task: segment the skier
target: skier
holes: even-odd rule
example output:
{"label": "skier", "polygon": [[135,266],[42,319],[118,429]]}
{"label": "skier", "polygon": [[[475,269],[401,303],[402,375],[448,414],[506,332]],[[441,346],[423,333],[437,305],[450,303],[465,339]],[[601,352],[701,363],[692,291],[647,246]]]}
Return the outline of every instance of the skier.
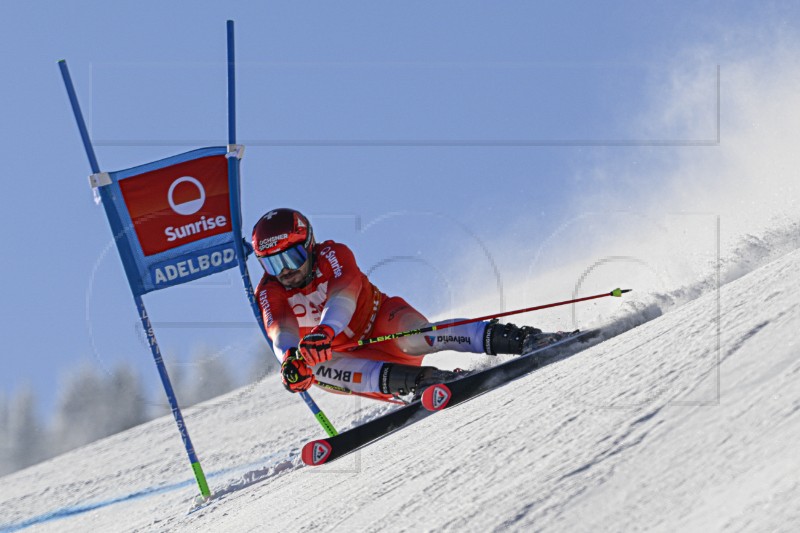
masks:
{"label": "skier", "polygon": [[254,251],[265,272],[256,290],[256,296],[268,334],[281,361],[282,384],[291,392],[305,391],[314,383],[332,390],[347,390],[382,399],[420,393],[428,385],[452,379],[457,374],[421,364],[425,355],[444,350],[491,354],[522,354],[539,345],[551,341],[553,334],[543,334],[539,329],[489,321],[472,323],[425,334],[413,335],[339,352],[337,346],[365,339],[424,327],[431,324],[424,316],[400,297],[383,294],[357,266],[353,253],[346,245],[329,240],[317,244],[309,220],[297,210],[282,208],[269,211],[254,226],[252,240]]}

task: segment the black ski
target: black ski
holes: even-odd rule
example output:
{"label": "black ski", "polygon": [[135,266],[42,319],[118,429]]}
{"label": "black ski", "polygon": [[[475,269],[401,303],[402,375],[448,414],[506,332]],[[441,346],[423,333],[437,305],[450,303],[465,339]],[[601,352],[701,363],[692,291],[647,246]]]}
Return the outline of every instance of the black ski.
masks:
{"label": "black ski", "polygon": [[599,335],[600,329],[576,331],[557,341],[524,355],[506,362],[502,364],[464,377],[450,382],[431,385],[423,393],[421,399],[424,408],[429,411],[438,411],[478,396],[510,381],[527,374],[558,359],[564,348],[577,342],[584,342]]}
{"label": "black ski", "polygon": [[423,408],[420,401],[416,401],[375,419],[343,432],[335,436],[306,443],[302,451],[302,459],[306,465],[317,466],[335,459],[356,450],[369,443],[377,440],[397,430],[432,414],[432,413]]}
{"label": "black ski", "polygon": [[[503,363],[450,382],[445,385],[450,395],[445,404],[434,410],[437,410],[463,402],[537,369],[558,358],[563,348],[578,341],[585,341],[598,335],[600,330],[589,330],[581,332],[576,332],[560,340],[529,353]],[[302,459],[306,465],[317,466],[336,459],[433,414],[423,406],[421,401],[416,401],[396,410],[332,437],[308,442],[302,449]],[[427,389],[423,395],[431,396],[436,385]]]}

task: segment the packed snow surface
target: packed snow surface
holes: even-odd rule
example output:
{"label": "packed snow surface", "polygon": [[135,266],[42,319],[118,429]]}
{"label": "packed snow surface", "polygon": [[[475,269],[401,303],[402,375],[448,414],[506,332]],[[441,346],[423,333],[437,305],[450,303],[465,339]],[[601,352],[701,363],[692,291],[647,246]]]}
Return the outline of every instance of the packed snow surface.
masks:
{"label": "packed snow surface", "polygon": [[[395,530],[542,531],[719,530],[797,531],[800,526],[800,366],[798,334],[800,330],[800,250],[784,255],[716,287],[688,288],[691,298],[661,296],[637,305],[636,292],[609,326],[605,341],[466,403],[427,418],[346,457],[319,468],[303,467],[297,453],[306,440],[324,436],[302,401],[284,391],[275,377],[187,411],[186,421],[216,497],[209,505],[188,513],[197,490],[172,418],[162,418],[5,477],[0,502],[0,531],[31,528],[40,531],[194,531]],[[386,406],[317,392],[314,396],[340,429],[377,415]]]}

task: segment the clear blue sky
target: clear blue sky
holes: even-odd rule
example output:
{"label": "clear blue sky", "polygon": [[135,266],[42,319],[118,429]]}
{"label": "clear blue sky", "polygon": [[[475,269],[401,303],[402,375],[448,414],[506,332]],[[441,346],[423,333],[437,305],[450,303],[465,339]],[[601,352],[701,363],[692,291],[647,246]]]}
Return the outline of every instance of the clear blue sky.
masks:
{"label": "clear blue sky", "polygon": [[[201,146],[226,142],[225,20],[236,20],[239,140],[248,146],[243,163],[243,209],[247,231],[262,212],[277,206],[296,206],[311,215],[318,236],[348,242],[384,291],[403,294],[429,314],[444,312],[452,299],[469,298],[469,287],[460,286],[452,259],[481,256],[478,242],[484,242],[501,273],[530,258],[530,250],[559,224],[575,198],[594,187],[615,187],[614,182],[586,183],[577,177],[598,158],[612,158],[654,148],[591,146],[603,140],[682,140],[676,131],[646,132],[639,122],[669,64],[690,46],[723,39],[730,28],[797,26],[798,14],[792,3],[709,2],[388,2],[256,2],[3,3],[0,29],[2,68],[0,141],[6,166],[2,201],[3,357],[0,391],[9,394],[30,382],[50,406],[60,375],[84,359],[107,365],[126,358],[155,382],[150,356],[139,331],[134,309],[102,209],[93,204],[86,177],[90,172],[55,62],[67,59],[104,170],[117,170]],[[247,365],[258,334],[237,277],[232,272],[145,297],[166,357],[186,358],[193,347],[205,342]],[[708,57],[709,85],[714,86],[717,57]],[[715,117],[709,113],[706,140],[716,137]],[[542,146],[495,146],[517,141],[543,141]],[[472,267],[491,274],[488,259]],[[520,248],[498,248],[500,242],[521,242]],[[479,146],[438,146],[463,142]],[[547,146],[562,139],[567,146]]]}

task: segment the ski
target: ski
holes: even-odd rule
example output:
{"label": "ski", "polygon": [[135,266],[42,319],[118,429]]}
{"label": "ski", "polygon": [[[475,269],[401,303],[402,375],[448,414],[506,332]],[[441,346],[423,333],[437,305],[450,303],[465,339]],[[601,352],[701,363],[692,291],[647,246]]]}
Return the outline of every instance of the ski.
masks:
{"label": "ski", "polygon": [[382,416],[350,429],[335,436],[306,443],[302,450],[301,456],[304,463],[310,466],[317,466],[336,459],[357,449],[390,434],[433,413],[424,409],[418,400]]}
{"label": "ski", "polygon": [[[578,341],[585,341],[597,336],[600,330],[588,330],[581,332],[575,332],[555,342],[503,363],[450,382],[429,387],[423,392],[422,401],[418,400],[382,416],[343,432],[335,436],[308,442],[304,445],[301,455],[303,462],[309,466],[318,466],[334,460],[431,415],[434,411],[463,402],[537,369],[558,358],[563,348]],[[430,410],[423,405],[427,393],[429,398],[438,393],[449,395],[443,405],[438,405],[442,398],[437,396],[438,409]]]}
{"label": "ski", "polygon": [[479,372],[462,377],[447,383],[440,383],[428,386],[421,396],[421,403],[426,410],[435,412],[473,398],[498,387],[498,384],[505,384],[512,380],[527,374],[555,360],[562,353],[562,349],[577,342],[585,342],[599,335],[600,329],[582,331],[575,331],[552,343],[504,363]]}

